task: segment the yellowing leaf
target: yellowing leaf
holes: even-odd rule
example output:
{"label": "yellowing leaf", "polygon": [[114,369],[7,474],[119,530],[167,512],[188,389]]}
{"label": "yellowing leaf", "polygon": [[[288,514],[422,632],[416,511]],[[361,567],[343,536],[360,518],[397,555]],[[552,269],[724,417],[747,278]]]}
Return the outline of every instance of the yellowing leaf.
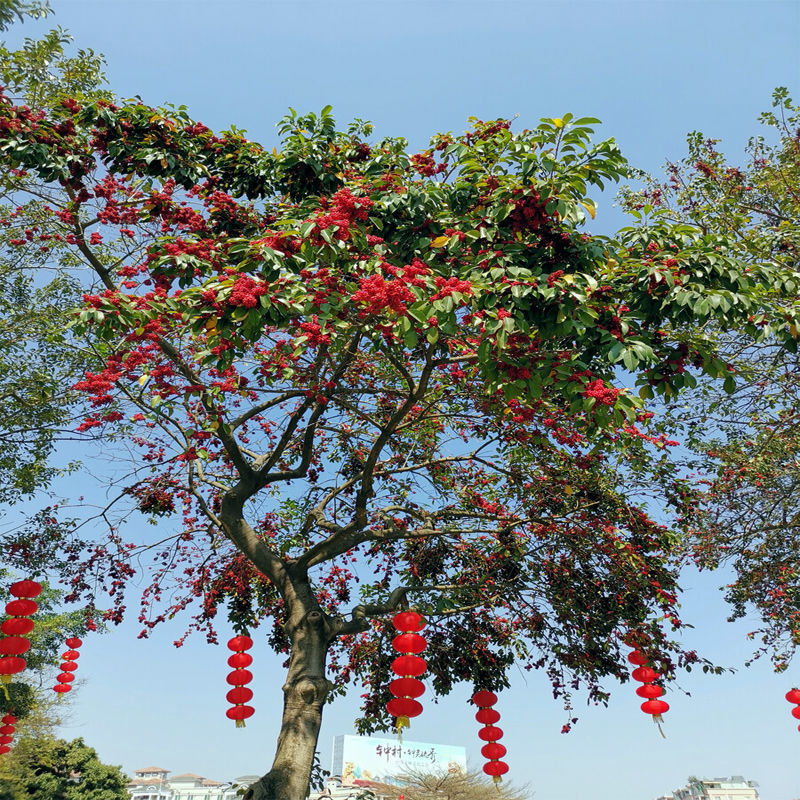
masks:
{"label": "yellowing leaf", "polygon": [[139,379],[139,384],[143,386],[146,383],[149,378],[149,374],[143,374]]}
{"label": "yellowing leaf", "polygon": [[563,488],[564,493],[567,495],[572,495],[574,491],[572,487],[569,485],[565,485]]}
{"label": "yellowing leaf", "polygon": [[564,127],[564,124],[563,119],[559,118],[553,118],[552,121],[554,125],[557,129]]}
{"label": "yellowing leaf", "polygon": [[596,209],[594,205],[588,202],[582,202],[583,207],[586,209],[592,219],[595,219],[596,215]]}
{"label": "yellowing leaf", "polygon": [[432,240],[430,246],[433,248],[440,248],[445,246],[448,241],[449,237],[444,235],[436,237]]}

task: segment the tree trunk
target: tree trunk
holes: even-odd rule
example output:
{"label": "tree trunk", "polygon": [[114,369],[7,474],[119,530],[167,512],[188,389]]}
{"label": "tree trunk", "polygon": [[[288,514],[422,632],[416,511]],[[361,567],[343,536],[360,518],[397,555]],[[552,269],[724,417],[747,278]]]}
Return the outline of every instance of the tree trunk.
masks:
{"label": "tree trunk", "polygon": [[283,687],[284,705],[276,755],[271,770],[248,789],[243,800],[304,800],[308,796],[310,775],[322,718],[322,708],[332,686],[325,676],[325,665],[330,636],[330,626],[324,614],[318,610],[306,614],[291,634],[291,651],[287,679]]}

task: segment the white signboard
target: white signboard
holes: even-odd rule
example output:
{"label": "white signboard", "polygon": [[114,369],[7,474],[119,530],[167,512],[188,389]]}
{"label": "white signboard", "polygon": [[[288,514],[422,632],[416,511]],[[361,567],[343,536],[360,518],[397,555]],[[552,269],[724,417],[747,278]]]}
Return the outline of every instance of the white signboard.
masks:
{"label": "white signboard", "polygon": [[417,742],[392,738],[362,737],[351,735],[341,735],[334,738],[332,775],[341,776],[343,786],[352,786],[357,781],[372,781],[396,785],[398,776],[411,772],[415,773],[440,774],[455,771],[466,771],[466,752],[465,747]]}

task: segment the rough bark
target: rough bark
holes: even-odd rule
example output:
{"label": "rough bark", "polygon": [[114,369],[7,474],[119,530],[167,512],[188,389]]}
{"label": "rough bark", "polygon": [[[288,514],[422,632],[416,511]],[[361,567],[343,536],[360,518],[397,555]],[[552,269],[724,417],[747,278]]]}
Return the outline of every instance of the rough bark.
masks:
{"label": "rough bark", "polygon": [[320,610],[306,612],[291,631],[291,651],[287,679],[283,687],[284,701],[282,720],[275,758],[271,770],[248,789],[243,800],[306,800],[312,765],[322,718],[322,708],[333,685],[325,678],[325,665],[328,646],[331,638],[331,624]]}

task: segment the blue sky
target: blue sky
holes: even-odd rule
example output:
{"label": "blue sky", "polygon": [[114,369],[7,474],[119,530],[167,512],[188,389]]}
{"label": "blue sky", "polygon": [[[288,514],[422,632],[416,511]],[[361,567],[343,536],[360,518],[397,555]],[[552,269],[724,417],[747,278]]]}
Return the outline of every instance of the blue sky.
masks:
{"label": "blue sky", "polygon": [[[111,88],[122,97],[139,95],[148,103],[186,104],[194,117],[217,129],[234,124],[265,145],[277,144],[274,125],[289,105],[303,112],[331,103],[340,123],[357,116],[375,121],[377,135],[402,135],[421,148],[433,132],[464,129],[467,117],[519,116],[518,126],[531,128],[541,116],[598,116],[604,123],[598,134],[615,137],[632,163],[651,171],[684,152],[685,133],[696,128],[722,141],[727,152],[740,153],[776,85],[786,85],[800,96],[800,3],[779,0],[690,2],[585,2],[386,0],[328,2],[212,0],[54,0],[55,23],[69,29],[78,45],[106,53]],[[670,691],[665,740],[639,708],[632,684],[614,688],[610,709],[585,709],[578,698],[581,721],[569,736],[559,735],[565,716],[542,675],[519,674],[499,702],[512,777],[531,784],[539,800],[650,800],[683,784],[687,775],[741,774],[760,783],[763,800],[800,798],[797,764],[800,736],[782,694],[800,682],[800,667],[776,677],[765,662],[741,669],[750,649],[747,621],[730,626],[717,588],[725,577],[688,575],[683,616],[696,624],[686,638],[711,659],[740,668],[734,676],[712,677],[692,673],[680,682],[692,697]],[[177,651],[170,644],[183,631],[177,622],[140,642],[133,623],[85,642],[79,674],[84,679],[63,734],[84,737],[106,760],[131,770],[151,764],[223,780],[267,770],[278,731],[282,669],[263,645],[253,649],[257,715],[240,731],[223,717],[227,652],[196,639]],[[475,767],[480,764],[476,728],[462,692],[427,707],[412,729],[412,739],[465,745]],[[321,739],[324,766],[329,763],[331,737],[350,732],[359,691],[327,708]],[[602,198],[594,230],[610,232],[622,223],[611,194]],[[37,23],[11,32],[9,39],[43,30]]]}

